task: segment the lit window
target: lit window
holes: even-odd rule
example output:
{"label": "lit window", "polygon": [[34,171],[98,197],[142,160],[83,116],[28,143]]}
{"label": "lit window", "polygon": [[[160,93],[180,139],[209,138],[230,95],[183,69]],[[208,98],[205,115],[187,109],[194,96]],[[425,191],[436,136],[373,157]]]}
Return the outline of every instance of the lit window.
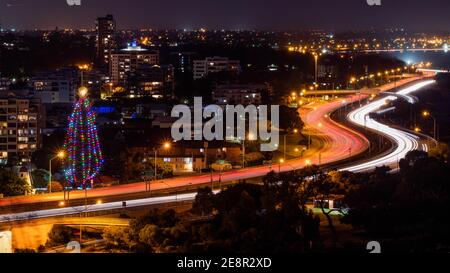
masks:
{"label": "lit window", "polygon": [[28,145],[26,144],[19,144],[18,147],[19,150],[26,150],[28,147]]}

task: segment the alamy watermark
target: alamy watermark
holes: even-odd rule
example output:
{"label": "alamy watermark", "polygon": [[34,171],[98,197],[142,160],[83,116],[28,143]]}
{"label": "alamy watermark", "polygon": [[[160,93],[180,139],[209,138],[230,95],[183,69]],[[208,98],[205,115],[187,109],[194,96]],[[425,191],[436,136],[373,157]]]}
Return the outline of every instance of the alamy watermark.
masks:
{"label": "alamy watermark", "polygon": [[381,252],[381,244],[377,241],[372,241],[367,244],[366,249],[370,252],[368,253],[375,254],[380,254]]}
{"label": "alamy watermark", "polygon": [[381,0],[366,0],[368,5],[373,6],[381,6]]}
{"label": "alamy watermark", "polygon": [[[261,144],[260,150],[264,152],[269,152],[277,150],[279,146],[279,130],[280,126],[279,117],[280,112],[278,104],[270,106],[270,119],[267,105],[249,105],[245,107],[242,105],[227,105],[223,108],[217,105],[209,105],[203,108],[202,97],[195,97],[194,101],[193,114],[190,107],[186,105],[176,105],[172,111],[171,116],[175,118],[179,118],[172,126],[172,137],[174,141],[179,141],[184,140],[189,141],[194,140],[198,141],[229,140],[241,141],[250,140],[260,140]],[[247,123],[249,128],[248,135],[246,128]],[[209,119],[205,123],[204,119]]]}
{"label": "alamy watermark", "polygon": [[66,0],[67,5],[72,6],[81,6],[81,0]]}

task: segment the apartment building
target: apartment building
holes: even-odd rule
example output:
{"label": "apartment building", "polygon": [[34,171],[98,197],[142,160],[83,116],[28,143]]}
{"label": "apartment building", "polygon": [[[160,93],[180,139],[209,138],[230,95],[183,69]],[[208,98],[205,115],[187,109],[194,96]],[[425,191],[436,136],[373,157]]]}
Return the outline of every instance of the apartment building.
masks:
{"label": "apartment building", "polygon": [[40,100],[18,97],[11,93],[0,96],[0,164],[5,164],[9,162],[25,163],[30,162],[32,153],[33,153],[40,147],[40,131],[41,113]]}
{"label": "apartment building", "polygon": [[134,72],[142,65],[159,65],[159,51],[151,51],[143,48],[139,46],[135,43],[131,43],[128,47],[117,52],[111,54],[110,73],[110,77],[113,84],[117,85],[126,86],[127,82],[127,74]]}
{"label": "apartment building", "polygon": [[203,60],[194,60],[194,79],[200,79],[206,76],[211,73],[218,73],[216,72],[226,71],[238,73],[240,72],[240,61],[236,60],[231,60],[225,57],[219,57],[209,57]]}

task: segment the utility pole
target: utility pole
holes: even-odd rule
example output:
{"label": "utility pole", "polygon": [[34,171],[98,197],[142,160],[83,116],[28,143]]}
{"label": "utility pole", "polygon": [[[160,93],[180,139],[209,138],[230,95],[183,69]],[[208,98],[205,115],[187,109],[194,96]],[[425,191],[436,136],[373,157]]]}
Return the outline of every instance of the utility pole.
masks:
{"label": "utility pole", "polygon": [[245,136],[244,139],[242,141],[242,150],[243,152],[242,165],[243,170],[245,167],[245,152],[246,154],[245,145]]}

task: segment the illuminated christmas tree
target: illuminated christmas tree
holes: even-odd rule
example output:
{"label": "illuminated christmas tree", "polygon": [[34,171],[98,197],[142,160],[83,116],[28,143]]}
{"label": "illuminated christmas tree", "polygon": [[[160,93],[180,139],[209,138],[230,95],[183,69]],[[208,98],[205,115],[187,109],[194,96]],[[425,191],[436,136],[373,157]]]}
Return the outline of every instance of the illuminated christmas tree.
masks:
{"label": "illuminated christmas tree", "polygon": [[103,157],[99,142],[96,124],[96,117],[91,108],[91,104],[87,96],[87,89],[83,87],[79,91],[79,99],[76,103],[73,111],[69,118],[69,122],[67,132],[65,144],[65,149],[68,155],[65,176],[69,184],[75,188],[81,187],[85,189],[99,173],[103,163]]}

